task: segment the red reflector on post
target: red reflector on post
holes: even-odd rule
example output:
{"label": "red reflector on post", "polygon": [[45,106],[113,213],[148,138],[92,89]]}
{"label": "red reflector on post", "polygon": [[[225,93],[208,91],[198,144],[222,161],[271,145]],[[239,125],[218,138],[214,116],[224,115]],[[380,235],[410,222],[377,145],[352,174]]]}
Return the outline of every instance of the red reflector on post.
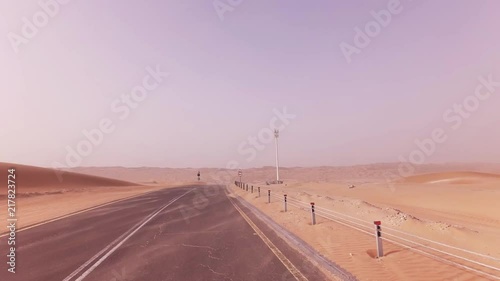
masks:
{"label": "red reflector on post", "polygon": [[377,225],[381,225],[381,221],[374,221],[374,224]]}

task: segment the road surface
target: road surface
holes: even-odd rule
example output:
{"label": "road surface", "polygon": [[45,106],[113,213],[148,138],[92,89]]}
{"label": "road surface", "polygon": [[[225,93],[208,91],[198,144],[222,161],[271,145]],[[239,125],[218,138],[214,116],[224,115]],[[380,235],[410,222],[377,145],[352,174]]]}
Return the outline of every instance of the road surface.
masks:
{"label": "road surface", "polygon": [[[6,254],[0,275],[0,280],[45,281],[63,280],[68,281],[82,280],[117,281],[145,280],[149,281],[176,280],[188,281],[197,280],[325,280],[324,276],[304,261],[304,257],[281,241],[261,222],[246,209],[228,196],[224,187],[196,185],[165,189],[105,206],[48,223],[17,233],[17,262],[15,275],[7,271]],[[3,250],[8,243],[4,235],[0,240]]]}

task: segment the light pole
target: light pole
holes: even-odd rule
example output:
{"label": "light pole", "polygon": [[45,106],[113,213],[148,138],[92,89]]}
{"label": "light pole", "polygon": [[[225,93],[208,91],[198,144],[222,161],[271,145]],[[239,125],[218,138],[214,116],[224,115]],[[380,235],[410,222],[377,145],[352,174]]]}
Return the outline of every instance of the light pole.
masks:
{"label": "light pole", "polygon": [[279,166],[278,149],[278,145],[279,131],[280,130],[276,129],[274,131],[275,140],[276,150],[276,180],[279,185]]}

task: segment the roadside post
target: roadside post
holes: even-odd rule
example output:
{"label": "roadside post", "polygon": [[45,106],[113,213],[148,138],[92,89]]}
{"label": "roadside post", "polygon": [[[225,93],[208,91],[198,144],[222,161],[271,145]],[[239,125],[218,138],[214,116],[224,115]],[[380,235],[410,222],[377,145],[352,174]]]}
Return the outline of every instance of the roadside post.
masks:
{"label": "roadside post", "polygon": [[258,197],[262,196],[261,195],[260,186],[258,188],[258,195],[259,193]]}
{"label": "roadside post", "polygon": [[311,208],[312,220],[312,225],[315,225],[316,223],[315,208],[315,203],[313,202],[309,203],[311,204]]}
{"label": "roadside post", "polygon": [[379,258],[383,257],[383,250],[381,234],[381,221],[374,221],[375,229],[375,234],[377,250],[377,257]]}
{"label": "roadside post", "polygon": [[270,203],[271,195],[271,190],[268,190],[268,203]]}
{"label": "roadside post", "polygon": [[254,189],[252,184],[251,189],[251,193],[253,193]]}
{"label": "roadside post", "polygon": [[284,211],[287,212],[287,194],[284,194]]}

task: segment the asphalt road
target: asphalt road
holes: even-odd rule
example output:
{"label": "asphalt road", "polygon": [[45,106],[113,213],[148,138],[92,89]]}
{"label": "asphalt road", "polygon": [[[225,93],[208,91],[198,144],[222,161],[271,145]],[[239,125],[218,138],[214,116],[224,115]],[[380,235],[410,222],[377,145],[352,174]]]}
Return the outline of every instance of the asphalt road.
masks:
{"label": "asphalt road", "polygon": [[16,274],[7,272],[7,237],[0,237],[0,243],[4,259],[0,275],[0,280],[45,281],[62,280],[66,281],[83,280],[115,281],[144,280],[150,281],[171,280],[260,280],[325,280],[324,276],[304,261],[304,257],[281,241],[272,241],[278,239],[260,222],[252,223],[258,218],[244,214],[250,212],[226,195],[225,188],[214,186],[187,186],[176,188],[169,188],[105,206],[29,229],[17,233]]}

